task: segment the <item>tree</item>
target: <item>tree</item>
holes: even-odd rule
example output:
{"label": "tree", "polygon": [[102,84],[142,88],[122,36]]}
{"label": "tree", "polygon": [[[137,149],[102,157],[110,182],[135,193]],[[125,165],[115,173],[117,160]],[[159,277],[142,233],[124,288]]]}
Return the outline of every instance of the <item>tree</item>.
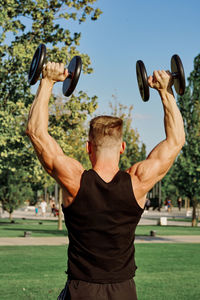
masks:
{"label": "tree", "polygon": [[88,114],[92,115],[92,113],[96,110],[97,106],[97,98],[96,96],[89,98],[86,93],[81,92],[81,94],[77,97],[72,96],[68,101],[61,96],[56,98],[56,99],[50,107],[49,131],[55,138],[58,142],[62,148],[65,153],[69,156],[79,161],[83,164],[84,168],[88,169],[90,165],[89,157],[86,152],[86,142],[88,138],[88,129],[86,123]]}
{"label": "tree", "polygon": [[162,180],[161,187],[162,185],[162,199],[170,198],[171,202],[172,200],[172,205],[175,206],[177,205],[177,198],[180,196],[185,196],[179,193],[181,192],[179,189],[175,181],[174,182],[175,170],[175,164],[174,164],[169,171]]}
{"label": "tree", "polygon": [[110,103],[111,113],[114,117],[115,116],[119,117],[123,119],[123,139],[126,143],[126,147],[125,151],[121,157],[120,162],[120,169],[125,170],[129,168],[134,164],[139,161],[144,160],[146,157],[146,147],[144,143],[140,144],[139,134],[136,130],[132,128],[132,114],[133,106],[128,107],[124,105],[117,102],[113,102],[115,103]]}
{"label": "tree", "polygon": [[2,204],[3,209],[9,212],[11,219],[12,212],[26,200],[31,199],[33,193],[29,183],[29,176],[26,171],[26,165],[33,161],[29,151],[30,145],[27,144],[25,140],[25,133],[23,125],[25,121],[25,108],[23,103],[19,101],[16,104],[8,100],[8,106],[6,110],[0,110],[0,180],[0,200]]}
{"label": "tree", "polygon": [[[17,170],[23,166],[23,172],[26,172],[27,177],[31,183],[34,190],[40,187],[45,183],[50,184],[51,182],[48,176],[44,174],[43,170],[35,156],[32,148],[25,134],[26,121],[30,107],[34,97],[27,81],[27,74],[33,54],[37,47],[41,42],[47,45],[48,59],[60,62],[70,61],[74,55],[81,55],[83,64],[83,72],[88,74],[93,71],[89,56],[83,53],[79,53],[78,48],[81,36],[81,32],[75,32],[71,33],[69,29],[71,21],[82,23],[89,17],[93,20],[97,20],[101,13],[100,9],[94,7],[95,0],[55,0],[57,1],[48,0],[32,1],[34,0],[16,1],[18,0],[7,1],[1,0],[0,23],[0,76],[1,80],[0,91],[0,120],[1,124],[0,129],[0,182],[2,183],[4,178],[7,178],[7,183],[11,174],[16,178],[15,185],[21,184],[17,179]],[[70,99],[68,105],[70,112],[64,113],[59,117],[60,125],[53,112],[50,117],[51,128],[50,129],[53,136],[58,139],[62,147],[64,144],[64,139],[61,135],[73,136],[74,132],[81,132],[81,126],[83,122],[97,107],[96,96],[90,97],[81,90],[75,97],[75,93]],[[72,147],[68,146],[64,146],[64,150],[67,155],[72,153]],[[57,96],[52,96],[52,104]],[[69,122],[64,121],[66,116],[68,116]],[[4,185],[0,185],[0,189],[4,189]]]}
{"label": "tree", "polygon": [[192,226],[196,226],[196,211],[197,205],[200,200],[200,54],[194,60],[194,69],[191,73],[188,79],[188,85],[185,93],[182,97],[178,97],[178,105],[183,117],[186,136],[186,142],[179,157],[178,158],[175,165],[175,169],[173,173],[173,179],[179,190],[181,194],[190,199],[193,207]]}
{"label": "tree", "polygon": [[15,209],[24,204],[24,202],[30,200],[33,196],[33,192],[30,183],[27,182],[26,177],[26,173],[24,173],[23,169],[18,169],[14,174],[8,170],[7,176],[3,179],[3,181],[1,185],[0,193],[0,197],[2,204],[2,208],[8,212],[10,216],[10,220],[12,220],[12,214]]}

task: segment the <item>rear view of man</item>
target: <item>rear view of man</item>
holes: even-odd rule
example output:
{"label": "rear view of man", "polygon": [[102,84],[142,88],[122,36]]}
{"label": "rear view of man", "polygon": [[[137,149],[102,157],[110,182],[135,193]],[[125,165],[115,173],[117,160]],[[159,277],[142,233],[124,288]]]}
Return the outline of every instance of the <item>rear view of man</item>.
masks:
{"label": "rear view of man", "polygon": [[29,115],[27,131],[39,159],[45,169],[61,186],[63,190],[63,211],[69,236],[68,261],[68,281],[58,299],[86,300],[132,300],[137,299],[134,278],[136,267],[134,257],[134,237],[135,229],[139,221],[145,205],[147,192],[167,173],[184,144],[185,138],[182,118],[175,101],[172,90],[172,78],[168,71],[155,71],[153,75],[149,77],[149,85],[158,90],[164,107],[164,120],[166,139],[156,146],[145,160],[132,166],[125,172],[119,170],[119,160],[125,149],[125,144],[123,140],[123,123],[121,119],[108,116],[101,116],[94,119],[90,122],[89,140],[87,144],[87,149],[93,168],[87,172],[78,161],[64,155],[63,151],[53,138],[48,133],[48,104],[54,83],[66,79],[67,72],[62,64],[48,63],[44,73]]}

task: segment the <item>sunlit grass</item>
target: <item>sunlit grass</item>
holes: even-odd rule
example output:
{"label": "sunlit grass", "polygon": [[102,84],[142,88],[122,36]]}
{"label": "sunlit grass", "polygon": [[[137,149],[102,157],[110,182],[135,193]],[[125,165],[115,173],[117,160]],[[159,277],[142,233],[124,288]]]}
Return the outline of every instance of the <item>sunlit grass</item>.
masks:
{"label": "sunlit grass", "polygon": [[[200,244],[136,244],[136,263],[138,267],[135,278],[138,295],[138,300],[189,300],[187,299],[199,300],[200,290],[199,280],[200,272]],[[55,300],[66,282],[66,275],[65,273],[67,261],[67,246],[7,246],[5,247],[0,247],[0,276],[1,280],[0,293],[0,299],[3,300],[13,299],[18,300],[25,300],[29,299],[34,300]]]}

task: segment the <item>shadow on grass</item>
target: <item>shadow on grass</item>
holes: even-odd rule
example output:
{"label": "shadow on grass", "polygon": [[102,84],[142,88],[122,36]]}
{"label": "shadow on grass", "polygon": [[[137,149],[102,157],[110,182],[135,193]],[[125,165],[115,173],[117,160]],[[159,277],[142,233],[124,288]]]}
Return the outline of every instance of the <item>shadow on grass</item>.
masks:
{"label": "shadow on grass", "polygon": [[155,229],[158,228],[156,229],[166,228],[170,229],[171,228],[177,228],[175,229],[183,228],[188,229],[193,228],[191,229],[197,228],[198,230],[198,226],[194,227],[185,225],[173,225],[169,224],[171,225],[139,225],[139,227],[144,228],[151,228]]}
{"label": "shadow on grass", "polygon": [[[27,227],[23,228],[5,228],[2,230],[7,231],[23,232],[30,231],[34,236],[39,235],[37,236],[43,235],[48,236],[68,236],[68,234],[66,230],[62,230],[54,229],[56,230],[42,229],[25,228]],[[20,237],[24,237],[24,233],[23,235],[17,235]]]}
{"label": "shadow on grass", "polygon": [[[12,219],[12,221],[8,219],[0,219],[0,225],[19,224],[32,224],[36,223],[34,224],[42,223],[46,224],[51,223],[51,224],[56,223],[56,224],[58,223],[58,219],[55,219],[57,218],[51,220],[47,219],[43,218],[45,219],[34,219],[22,218],[20,219]],[[63,221],[64,223],[64,220]]]}

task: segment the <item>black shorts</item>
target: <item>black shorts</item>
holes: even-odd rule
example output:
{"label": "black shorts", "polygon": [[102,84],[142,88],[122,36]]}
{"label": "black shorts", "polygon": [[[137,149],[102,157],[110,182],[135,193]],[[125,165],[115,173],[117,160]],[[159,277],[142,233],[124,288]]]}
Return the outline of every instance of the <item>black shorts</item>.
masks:
{"label": "black shorts", "polygon": [[58,300],[137,300],[136,289],[134,280],[132,279],[126,281],[118,283],[101,284],[97,283],[91,283],[83,281],[77,280],[71,280],[67,281],[65,288],[61,292],[57,299]]}

